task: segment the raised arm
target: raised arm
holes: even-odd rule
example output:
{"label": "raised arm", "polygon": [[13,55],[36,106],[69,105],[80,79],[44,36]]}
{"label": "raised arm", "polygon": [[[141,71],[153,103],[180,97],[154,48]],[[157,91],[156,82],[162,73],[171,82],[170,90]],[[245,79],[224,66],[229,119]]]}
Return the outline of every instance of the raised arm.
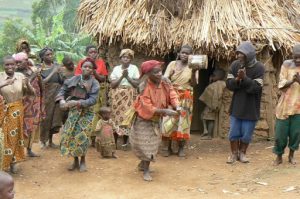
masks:
{"label": "raised arm", "polygon": [[126,78],[131,85],[135,88],[137,88],[140,82],[139,80],[140,74],[138,69],[135,65],[134,67],[134,71],[132,77],[127,76]]}
{"label": "raised arm", "polygon": [[235,72],[236,68],[235,70],[236,65],[234,61],[231,65],[230,69],[228,73],[226,83],[226,87],[231,91],[235,91],[240,89],[240,82],[241,81],[237,80],[236,75],[236,70]]}
{"label": "raised arm", "polygon": [[124,77],[125,79],[125,75],[128,75],[128,71],[127,73],[125,72],[122,73],[121,77],[118,77],[117,73],[116,69],[117,71],[117,68],[114,68],[114,69],[110,76],[111,82],[111,88],[115,89],[116,88],[118,87],[123,79]]}
{"label": "raised arm", "polygon": [[263,85],[264,71],[265,73],[264,67],[261,65],[258,69],[257,74],[255,78],[256,79],[252,79],[246,76],[241,81],[241,87],[245,88],[247,93],[253,94],[261,92]]}
{"label": "raised arm", "polygon": [[30,83],[28,78],[24,78],[26,79],[23,79],[23,89],[24,95],[30,95],[34,96],[35,95],[35,91],[31,84]]}
{"label": "raised arm", "polygon": [[290,79],[289,80],[288,73],[287,64],[284,63],[286,62],[284,62],[281,67],[279,78],[278,88],[283,91],[290,87],[292,84],[296,82],[295,79],[296,78]]}

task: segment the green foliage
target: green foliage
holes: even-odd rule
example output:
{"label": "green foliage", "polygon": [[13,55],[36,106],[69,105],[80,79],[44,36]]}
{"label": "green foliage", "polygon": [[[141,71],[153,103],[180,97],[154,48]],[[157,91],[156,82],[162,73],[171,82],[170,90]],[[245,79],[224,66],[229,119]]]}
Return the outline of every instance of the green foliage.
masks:
{"label": "green foliage", "polygon": [[34,3],[33,5],[32,22],[33,26],[26,25],[21,19],[13,19],[5,22],[3,30],[0,34],[0,58],[7,54],[11,54],[15,53],[16,42],[21,38],[25,38],[30,42],[32,53],[37,54],[40,50],[46,46],[50,47],[54,49],[57,61],[60,63],[64,56],[68,55],[76,62],[84,57],[84,51],[86,46],[92,43],[92,39],[87,35],[76,32],[77,31],[75,21],[76,13],[80,0],[42,0]]}
{"label": "green foliage", "polygon": [[64,6],[65,0],[40,0],[35,2],[34,2],[32,6],[33,11],[32,12],[32,17],[31,17],[33,25],[40,23],[47,34],[51,33],[52,21],[53,16],[57,15],[62,9],[63,4]]}
{"label": "green foliage", "polygon": [[[0,33],[0,65],[2,65],[2,58],[7,55],[11,55],[11,54],[15,53],[16,43],[19,39],[23,38],[27,38],[27,31],[30,27],[24,23],[21,19],[10,19],[5,21],[2,31]],[[33,40],[29,39],[30,43],[31,42]]]}
{"label": "green foliage", "polygon": [[32,8],[33,8],[32,21],[34,25],[41,22],[43,29],[48,33],[52,32],[51,28],[53,24],[52,18],[62,12],[63,14],[63,24],[65,29],[69,32],[74,32],[77,30],[76,25],[76,18],[77,8],[79,7],[80,1],[81,0],[50,0],[44,1],[46,0],[42,0],[34,2]]}
{"label": "green foliage", "polygon": [[65,0],[64,13],[63,20],[64,28],[69,32],[78,32],[78,29],[76,25],[77,10],[78,6],[79,8],[80,0]]}

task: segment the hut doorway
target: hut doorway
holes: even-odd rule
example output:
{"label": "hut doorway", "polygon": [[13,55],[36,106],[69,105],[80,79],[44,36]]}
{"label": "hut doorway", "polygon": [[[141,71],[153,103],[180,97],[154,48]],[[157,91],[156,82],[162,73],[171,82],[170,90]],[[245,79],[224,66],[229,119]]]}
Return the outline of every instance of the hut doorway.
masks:
{"label": "hut doorway", "polygon": [[[208,68],[207,70],[200,70],[199,73],[199,84],[194,87],[194,96],[193,115],[191,127],[191,133],[194,134],[202,134],[203,130],[203,126],[201,118],[201,114],[204,108],[204,104],[198,99],[208,85],[209,83],[209,78],[213,71],[215,66],[215,60],[211,59],[209,59]],[[177,56],[177,53],[171,52],[164,57],[165,66],[167,66],[171,61],[176,60]],[[164,72],[166,68],[165,67],[163,72]]]}

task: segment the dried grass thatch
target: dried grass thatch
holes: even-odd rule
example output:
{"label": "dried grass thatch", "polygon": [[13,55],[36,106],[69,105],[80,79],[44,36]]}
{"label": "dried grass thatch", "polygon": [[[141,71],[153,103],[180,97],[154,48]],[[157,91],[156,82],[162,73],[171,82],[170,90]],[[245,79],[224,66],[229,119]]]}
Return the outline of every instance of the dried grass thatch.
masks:
{"label": "dried grass thatch", "polygon": [[78,20],[81,30],[87,32],[98,39],[99,45],[110,45],[116,42],[121,42],[126,45],[131,45],[150,55],[162,55],[167,53],[172,49],[177,48],[183,44],[190,44],[196,49],[206,53],[210,52],[218,56],[226,56],[243,40],[254,40],[262,44],[267,44],[274,50],[280,48],[285,49],[289,49],[296,41],[300,41],[300,36],[297,23],[299,18],[300,10],[300,5],[296,1],[290,0],[178,0],[82,0],[80,6],[78,13]]}

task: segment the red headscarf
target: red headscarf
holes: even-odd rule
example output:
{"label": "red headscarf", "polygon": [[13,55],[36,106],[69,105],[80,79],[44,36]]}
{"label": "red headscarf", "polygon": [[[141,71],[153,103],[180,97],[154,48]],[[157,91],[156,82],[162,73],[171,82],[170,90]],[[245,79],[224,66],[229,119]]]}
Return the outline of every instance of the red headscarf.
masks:
{"label": "red headscarf", "polygon": [[160,62],[156,60],[148,60],[150,61],[146,61],[141,64],[141,76],[142,76],[146,74],[152,70],[154,68],[158,66],[161,67],[163,64],[163,62]]}

